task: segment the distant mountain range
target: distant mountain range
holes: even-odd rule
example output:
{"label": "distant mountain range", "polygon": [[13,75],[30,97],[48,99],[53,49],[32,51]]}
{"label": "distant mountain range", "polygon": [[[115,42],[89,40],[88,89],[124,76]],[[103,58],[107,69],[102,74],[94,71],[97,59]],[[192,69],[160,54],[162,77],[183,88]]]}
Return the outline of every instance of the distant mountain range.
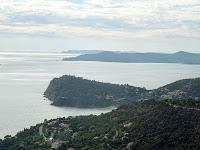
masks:
{"label": "distant mountain range", "polygon": [[154,90],[148,90],[144,88],[136,87],[128,85],[122,85],[106,83],[98,82],[93,80],[89,80],[78,77],[65,75],[59,78],[56,78],[51,81],[50,84],[44,94],[47,98],[53,102],[52,104],[57,106],[78,107],[88,108],[101,107],[107,107],[115,105],[116,106],[129,103],[134,101],[138,101],[152,99],[162,100],[167,99],[179,100],[184,99],[191,99],[200,100],[200,78],[180,80]]}
{"label": "distant mountain range", "polygon": [[101,52],[92,53],[80,54],[82,55],[75,57],[62,59],[65,61],[93,61],[110,62],[114,62],[133,63],[172,63],[191,64],[200,64],[200,53],[190,53],[182,51],[181,51],[174,53],[147,53],[127,52],[120,52],[102,51],[104,52],[99,51]]}

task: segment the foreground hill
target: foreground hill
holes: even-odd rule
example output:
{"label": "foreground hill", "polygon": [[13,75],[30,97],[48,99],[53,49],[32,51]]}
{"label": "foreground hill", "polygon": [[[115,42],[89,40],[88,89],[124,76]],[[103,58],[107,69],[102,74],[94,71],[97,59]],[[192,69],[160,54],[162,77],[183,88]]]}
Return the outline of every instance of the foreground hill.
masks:
{"label": "foreground hill", "polygon": [[24,129],[24,131],[20,132],[14,137],[6,136],[4,140],[0,142],[0,150],[33,149],[47,150],[53,149],[68,150],[66,149],[75,150],[90,150],[103,149],[108,150],[112,149],[121,150],[129,150],[133,149],[138,150],[152,149],[157,150],[167,150],[172,149],[181,150],[186,149],[190,150],[200,149],[200,105],[199,101],[190,100],[184,101],[161,101],[149,100],[151,101],[135,102],[129,105],[124,105],[109,113],[96,116],[93,115],[87,116],[72,117],[49,120],[28,129]]}
{"label": "foreground hill", "polygon": [[51,81],[50,84],[44,94],[47,98],[53,102],[53,105],[61,106],[76,107],[106,107],[114,105],[119,105],[130,102],[134,101],[138,101],[146,99],[186,99],[190,98],[200,100],[200,78],[192,79],[188,79],[182,80],[175,82],[154,90],[146,90],[145,88],[141,88],[127,85],[119,85],[115,84],[105,83],[94,81],[89,80],[78,77],[65,75],[60,78],[56,78]]}
{"label": "foreground hill", "polygon": [[132,53],[112,52],[107,51],[103,52],[94,54],[84,54],[76,57],[70,58],[65,58],[64,61],[93,61],[112,62],[116,62],[135,63],[173,63],[192,64],[200,64],[200,54],[198,53],[190,53],[182,51],[175,53],[171,54],[157,53]]}

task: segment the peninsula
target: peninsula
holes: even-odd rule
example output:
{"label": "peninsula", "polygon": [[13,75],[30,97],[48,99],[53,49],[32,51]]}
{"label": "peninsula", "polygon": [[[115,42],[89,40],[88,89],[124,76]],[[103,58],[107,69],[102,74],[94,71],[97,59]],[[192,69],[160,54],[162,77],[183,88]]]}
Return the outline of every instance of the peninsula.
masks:
{"label": "peninsula", "polygon": [[176,99],[174,100],[183,99],[193,99],[200,100],[200,78],[190,79],[183,79],[159,88],[158,89],[150,90],[143,88],[131,86],[127,84],[123,85],[99,82],[92,80],[85,79],[78,77],[67,75],[61,76],[63,77],[53,79],[50,83],[47,89],[44,93],[45,97],[52,101],[52,105],[60,106],[88,108],[116,106],[129,103],[131,102],[152,99],[156,99],[160,100],[169,99]]}

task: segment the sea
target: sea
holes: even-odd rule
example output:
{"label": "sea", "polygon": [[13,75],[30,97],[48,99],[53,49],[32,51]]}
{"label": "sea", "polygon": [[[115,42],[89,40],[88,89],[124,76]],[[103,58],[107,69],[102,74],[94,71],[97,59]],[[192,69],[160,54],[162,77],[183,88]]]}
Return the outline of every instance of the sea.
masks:
{"label": "sea", "polygon": [[140,87],[144,87],[148,89],[154,89],[172,82],[182,79],[200,77],[200,65],[174,64],[144,63],[124,63],[102,62],[82,62],[84,61],[72,62],[62,61],[63,58],[74,57],[79,54],[69,54],[58,52],[23,51],[13,52],[15,51],[0,51],[0,138],[2,138],[6,135],[10,135],[14,136],[17,132],[21,131],[25,128],[28,128],[44,121],[44,119],[51,119],[59,117],[77,116],[90,114],[97,115],[108,112],[116,108],[115,107],[87,109],[64,107],[58,107],[52,106],[50,101],[44,98],[43,94],[52,79],[64,75],[73,75],[87,79],[119,84],[127,84]]}

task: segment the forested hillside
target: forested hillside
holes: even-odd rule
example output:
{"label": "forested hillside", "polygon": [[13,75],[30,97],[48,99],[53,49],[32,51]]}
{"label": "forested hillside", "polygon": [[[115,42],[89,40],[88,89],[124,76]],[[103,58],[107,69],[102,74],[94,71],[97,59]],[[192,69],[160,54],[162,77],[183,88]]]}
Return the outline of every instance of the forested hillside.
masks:
{"label": "forested hillside", "polygon": [[112,105],[116,105],[124,103],[141,98],[142,94],[146,92],[147,90],[143,88],[135,87],[127,85],[121,85],[106,83],[99,82],[92,80],[87,80],[79,77],[71,76],[62,76],[61,78],[57,78],[53,79],[44,94],[48,99],[53,101],[53,105],[61,106],[78,107],[107,107]]}
{"label": "forested hillside", "polygon": [[35,149],[46,150],[52,148],[63,150],[70,148],[74,150],[86,150],[103,149],[107,150],[112,149],[121,150],[140,149],[138,150],[151,149],[159,150],[161,149],[165,150],[174,149],[181,150],[186,149],[190,150],[199,149],[200,147],[200,105],[199,101],[190,100],[184,101],[161,101],[149,100],[147,101],[135,102],[129,105],[123,105],[109,113],[98,116],[91,115],[87,116],[72,117],[55,119],[47,121],[25,130],[12,137],[7,136],[5,140],[0,141],[0,150]]}
{"label": "forested hillside", "polygon": [[56,78],[51,81],[50,84],[44,94],[48,99],[52,101],[52,104],[57,106],[80,107],[108,107],[113,105],[117,106],[131,102],[136,101],[152,99],[164,100],[165,99],[187,99],[191,98],[193,99],[200,100],[200,78],[192,79],[188,79],[180,80],[154,90],[147,90],[144,88],[136,87],[128,85],[127,84],[123,85],[114,84],[98,82],[93,80],[89,80],[78,77],[65,75],[59,78]]}

